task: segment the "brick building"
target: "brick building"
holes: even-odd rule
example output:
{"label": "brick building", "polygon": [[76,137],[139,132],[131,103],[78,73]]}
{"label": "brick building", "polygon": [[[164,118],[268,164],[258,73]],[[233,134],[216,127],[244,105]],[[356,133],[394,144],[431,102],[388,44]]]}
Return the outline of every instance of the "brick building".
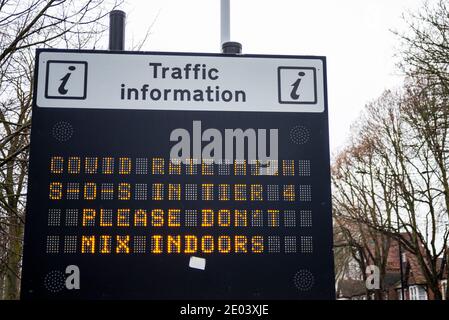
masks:
{"label": "brick building", "polygon": [[[381,285],[382,291],[382,299],[387,300],[430,300],[434,299],[433,293],[429,288],[425,277],[421,269],[417,256],[399,247],[398,242],[393,240],[390,247],[387,260],[386,271],[383,281]],[[367,299],[368,292],[365,284],[362,278],[361,270],[359,269],[357,274],[353,271],[349,274],[344,275],[337,283],[337,299],[342,300],[363,300]],[[439,270],[444,269],[443,275],[439,282],[443,299],[447,300],[446,294],[448,270],[447,263],[440,257],[437,263]],[[401,257],[402,259],[402,279],[404,290],[401,289]],[[374,299],[374,294],[371,294],[371,299]],[[354,261],[348,262],[354,264]],[[404,291],[404,297],[401,295]]]}

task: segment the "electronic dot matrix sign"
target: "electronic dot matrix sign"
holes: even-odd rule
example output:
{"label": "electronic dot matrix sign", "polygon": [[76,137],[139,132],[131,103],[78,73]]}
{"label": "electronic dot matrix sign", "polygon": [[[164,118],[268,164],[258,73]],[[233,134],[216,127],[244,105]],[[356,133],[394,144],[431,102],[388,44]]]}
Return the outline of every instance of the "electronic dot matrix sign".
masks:
{"label": "electronic dot matrix sign", "polygon": [[26,299],[238,299],[260,300],[275,299],[334,299],[334,287],[326,70],[325,57],[136,52],[37,50],[23,270],[22,297]]}

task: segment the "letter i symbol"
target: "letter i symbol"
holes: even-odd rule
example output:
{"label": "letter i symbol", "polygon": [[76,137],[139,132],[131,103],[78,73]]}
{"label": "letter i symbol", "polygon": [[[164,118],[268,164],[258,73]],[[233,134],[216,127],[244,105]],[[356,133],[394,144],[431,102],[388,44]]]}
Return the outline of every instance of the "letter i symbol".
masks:
{"label": "letter i symbol", "polygon": [[299,72],[298,74],[299,78],[291,85],[293,88],[290,95],[293,100],[298,100],[300,96],[298,92],[299,86],[301,82],[303,76],[304,78],[305,74],[304,72]]}
{"label": "letter i symbol", "polygon": [[[61,81],[61,83],[58,89],[58,92],[62,95],[63,95],[67,94],[68,90],[65,87],[71,75],[71,72],[68,72],[65,76],[60,79]],[[67,68],[71,71],[73,71],[76,69],[75,66],[70,66]]]}

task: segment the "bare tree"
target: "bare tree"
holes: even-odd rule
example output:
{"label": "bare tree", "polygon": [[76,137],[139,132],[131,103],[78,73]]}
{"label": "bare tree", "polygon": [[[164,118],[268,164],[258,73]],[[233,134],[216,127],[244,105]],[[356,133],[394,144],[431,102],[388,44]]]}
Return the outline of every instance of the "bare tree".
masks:
{"label": "bare tree", "polygon": [[401,109],[408,123],[425,144],[431,154],[433,165],[431,173],[435,175],[444,192],[446,208],[449,208],[449,198],[448,165],[449,147],[447,143],[447,135],[449,127],[449,35],[449,1],[445,0],[425,1],[421,10],[415,14],[411,13],[404,17],[408,25],[408,31],[403,33],[395,32],[402,41],[402,62],[399,66],[407,73],[408,77],[405,85],[406,93],[404,104]]}
{"label": "bare tree", "polygon": [[403,110],[411,101],[425,103],[420,100],[411,99],[410,93],[395,92],[387,91],[382,97],[367,106],[365,118],[361,120],[353,147],[338,159],[334,168],[334,178],[336,215],[341,214],[353,224],[363,226],[360,232],[365,233],[367,228],[383,235],[382,241],[388,241],[387,237],[399,241],[404,248],[415,255],[435,299],[442,299],[438,284],[442,274],[438,264],[438,258],[444,254],[444,245],[448,237],[448,231],[444,223],[447,219],[447,210],[443,185],[435,173],[436,163],[433,152]]}
{"label": "bare tree", "polygon": [[427,78],[432,80],[431,83],[441,85],[447,90],[449,89],[449,75],[448,71],[449,63],[449,2],[446,0],[440,0],[432,1],[426,0],[420,10],[415,13],[409,13],[403,16],[408,28],[403,32],[394,31],[402,42],[400,67],[410,76],[418,76]]}
{"label": "bare tree", "polygon": [[[444,0],[426,1],[419,12],[406,14],[404,18],[408,25],[408,30],[403,32],[395,32],[402,41],[402,47],[401,54],[402,62],[400,66],[410,78],[407,84],[408,95],[406,107],[402,110],[405,114],[409,123],[423,139],[431,154],[432,164],[429,173],[441,188],[443,194],[447,216],[449,206],[448,172],[448,161],[449,152],[447,144],[448,117],[449,71],[449,2]],[[446,252],[446,261],[448,261],[448,252]],[[449,294],[449,288],[445,294]]]}
{"label": "bare tree", "polygon": [[[379,105],[373,109],[373,120],[370,125],[378,132],[384,133],[377,151],[385,160],[389,181],[395,186],[398,196],[396,207],[396,215],[400,225],[399,230],[391,230],[392,235],[403,244],[405,248],[416,256],[423,274],[436,299],[441,299],[441,294],[438,283],[440,276],[438,268],[438,260],[443,254],[444,244],[447,240],[447,230],[444,223],[447,208],[443,196],[444,190],[435,178],[434,170],[435,164],[433,153],[417,130],[408,120],[404,111],[408,104],[408,97],[402,96],[396,103],[388,106]],[[388,109],[387,113],[382,114],[382,109]]]}
{"label": "bare tree", "polygon": [[[334,219],[341,233],[343,240],[338,245],[348,247],[354,260],[358,263],[364,280],[366,280],[365,270],[368,265],[375,265],[379,267],[381,284],[385,275],[391,241],[390,237],[380,233],[378,229],[391,228],[392,201],[390,201],[391,187],[379,175],[379,168],[382,164],[374,151],[375,137],[357,134],[352,144],[338,156],[333,166],[332,174],[334,190],[333,195],[333,205]],[[376,299],[382,299],[382,287],[373,291]],[[367,291],[367,298],[371,293]]]}
{"label": "bare tree", "polygon": [[95,47],[106,28],[103,18],[120,3],[116,1],[100,0],[82,0],[78,1],[58,0],[34,0],[25,2],[16,0],[2,0],[0,4],[0,157],[0,298],[15,299],[19,298],[19,284],[21,269],[21,259],[23,235],[25,199],[27,182],[29,137],[31,122],[31,116],[34,51],[35,47],[90,48]]}
{"label": "bare tree", "polygon": [[391,239],[399,241],[404,248],[415,255],[428,285],[436,299],[442,299],[438,283],[445,269],[439,267],[438,259],[447,253],[449,210],[449,179],[448,167],[449,147],[447,142],[449,125],[449,2],[445,0],[424,1],[423,7],[417,12],[404,15],[408,28],[404,33],[396,32],[402,43],[400,68],[408,75],[403,88],[395,92],[387,91],[377,100],[367,105],[364,115],[359,121],[350,146],[338,155],[333,166],[334,204],[334,214],[337,224],[346,236],[347,245],[360,249],[352,252],[358,257],[361,266],[378,257],[382,250],[376,249],[372,255],[366,247],[367,234],[376,240],[375,232],[383,234],[381,242]]}

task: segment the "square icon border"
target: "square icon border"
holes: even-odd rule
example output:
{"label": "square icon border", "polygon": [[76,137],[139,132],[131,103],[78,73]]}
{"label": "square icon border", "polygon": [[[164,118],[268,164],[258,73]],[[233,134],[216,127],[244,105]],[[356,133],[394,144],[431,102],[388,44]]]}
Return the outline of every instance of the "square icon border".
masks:
{"label": "square icon border", "polygon": [[[87,96],[87,81],[88,69],[88,65],[87,61],[83,61],[63,60],[48,60],[46,64],[45,88],[44,97],[47,99],[51,99],[72,100],[85,100]],[[81,97],[74,97],[52,96],[48,94],[49,70],[51,62],[52,63],[65,63],[82,64],[85,66],[84,81],[83,96]]]}
{"label": "square icon border", "polygon": [[[314,67],[307,67],[279,66],[278,69],[278,100],[279,104],[289,104],[310,105],[317,104],[318,100],[317,93],[317,69]],[[290,101],[286,101],[282,100],[281,93],[281,71],[284,70],[293,70],[291,69],[308,70],[313,70],[314,99],[313,101],[302,101],[298,102]]]}

